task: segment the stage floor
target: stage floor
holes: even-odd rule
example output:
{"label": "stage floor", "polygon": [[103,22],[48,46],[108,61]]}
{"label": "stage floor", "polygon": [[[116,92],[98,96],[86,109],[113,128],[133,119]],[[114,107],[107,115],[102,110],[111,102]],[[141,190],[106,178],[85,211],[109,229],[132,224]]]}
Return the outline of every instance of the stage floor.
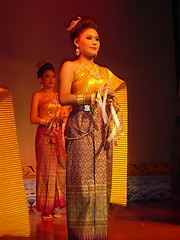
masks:
{"label": "stage floor", "polygon": [[[180,240],[180,202],[176,202],[169,199],[165,200],[142,201],[129,203],[125,208],[113,205],[110,206],[109,217],[109,240],[175,240]],[[1,239],[16,239],[21,240],[25,239],[38,240],[54,240],[58,239],[63,240],[67,240],[66,209],[61,210],[61,218],[55,220],[51,222],[42,222],[40,213],[36,212],[35,208],[29,208],[30,214],[31,235],[29,238],[5,237],[0,238]]]}

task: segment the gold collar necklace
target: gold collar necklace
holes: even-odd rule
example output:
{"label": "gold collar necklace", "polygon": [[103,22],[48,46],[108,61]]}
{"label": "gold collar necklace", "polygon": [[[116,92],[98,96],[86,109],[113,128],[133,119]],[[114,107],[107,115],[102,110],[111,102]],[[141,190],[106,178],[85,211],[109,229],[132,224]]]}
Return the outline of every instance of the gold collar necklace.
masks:
{"label": "gold collar necklace", "polygon": [[[51,99],[52,103],[57,104],[58,104],[57,97],[55,93],[55,98],[51,98],[53,97],[47,92],[44,93]],[[52,95],[54,96],[54,92]]]}
{"label": "gold collar necklace", "polygon": [[94,77],[99,80],[102,80],[102,77],[98,70],[98,65],[94,63],[93,64],[95,67],[95,71],[93,71],[91,70],[92,66],[90,69],[87,65],[86,66],[83,62],[82,65],[85,69],[89,71],[90,75]]}

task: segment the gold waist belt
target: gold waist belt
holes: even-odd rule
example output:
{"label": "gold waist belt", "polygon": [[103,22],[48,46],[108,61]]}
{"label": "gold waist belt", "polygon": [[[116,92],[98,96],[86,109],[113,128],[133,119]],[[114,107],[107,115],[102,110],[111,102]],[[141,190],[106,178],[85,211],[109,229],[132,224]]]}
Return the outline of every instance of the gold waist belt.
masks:
{"label": "gold waist belt", "polygon": [[91,104],[86,104],[84,105],[79,105],[73,108],[73,110],[78,111],[82,111],[82,110],[86,112],[92,112],[93,114],[97,114],[97,105],[96,104],[90,105]]}
{"label": "gold waist belt", "polygon": [[91,105],[79,105],[77,108],[78,111],[84,110],[82,111],[90,112],[91,110]]}

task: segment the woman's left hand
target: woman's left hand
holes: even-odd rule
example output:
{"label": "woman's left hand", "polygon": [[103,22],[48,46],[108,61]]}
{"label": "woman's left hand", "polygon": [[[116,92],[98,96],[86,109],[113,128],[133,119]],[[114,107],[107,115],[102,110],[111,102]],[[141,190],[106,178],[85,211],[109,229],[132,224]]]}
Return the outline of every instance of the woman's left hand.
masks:
{"label": "woman's left hand", "polygon": [[118,101],[116,93],[113,91],[111,91],[110,94],[108,92],[107,99],[107,104],[110,109],[110,105],[113,104],[114,110],[115,108],[116,114],[120,109],[120,108],[118,104]]}
{"label": "woman's left hand", "polygon": [[107,97],[108,99],[112,99],[116,97],[116,93],[106,85],[102,87],[101,90],[102,97],[104,98],[106,92],[107,90]]}
{"label": "woman's left hand", "polygon": [[66,112],[60,112],[57,117],[58,120],[62,120],[66,118],[68,117],[66,116],[68,116]]}

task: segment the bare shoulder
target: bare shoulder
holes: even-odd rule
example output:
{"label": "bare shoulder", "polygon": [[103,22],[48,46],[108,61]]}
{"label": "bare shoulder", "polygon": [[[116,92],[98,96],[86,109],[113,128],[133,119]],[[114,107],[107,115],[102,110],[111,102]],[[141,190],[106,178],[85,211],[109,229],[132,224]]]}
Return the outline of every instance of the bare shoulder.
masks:
{"label": "bare shoulder", "polygon": [[62,66],[61,71],[70,71],[74,72],[75,70],[75,62],[73,61],[68,61],[64,62],[64,64]]}
{"label": "bare shoulder", "polygon": [[35,99],[40,99],[42,97],[43,93],[42,91],[37,91],[33,93],[32,97]]}
{"label": "bare shoulder", "polygon": [[73,61],[67,61],[63,63],[62,68],[71,67],[73,66]]}
{"label": "bare shoulder", "polygon": [[82,65],[76,60],[74,61],[66,61],[62,66],[61,71],[66,72],[66,71],[70,72],[74,74],[75,72],[81,68],[82,68]]}

